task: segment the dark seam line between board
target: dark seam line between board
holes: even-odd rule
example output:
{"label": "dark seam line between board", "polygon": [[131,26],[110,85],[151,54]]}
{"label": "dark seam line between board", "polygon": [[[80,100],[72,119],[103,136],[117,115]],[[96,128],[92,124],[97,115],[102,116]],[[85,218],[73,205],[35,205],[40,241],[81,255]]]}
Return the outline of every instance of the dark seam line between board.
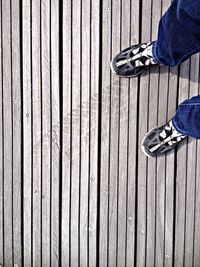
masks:
{"label": "dark seam line between board", "polygon": [[63,117],[63,33],[62,29],[63,21],[63,0],[59,0],[59,8],[58,13],[59,17],[58,19],[59,27],[58,31],[59,37],[59,43],[58,45],[59,53],[59,101],[60,106],[59,113],[60,117],[59,118],[60,131],[59,136],[60,143],[59,158],[60,158],[59,163],[59,178],[60,176],[59,185],[59,193],[60,191],[59,198],[59,241],[60,239],[59,246],[59,263],[62,267],[62,204],[63,186],[62,188],[63,182],[63,171],[62,173],[63,167]]}
{"label": "dark seam line between board", "polygon": [[101,141],[102,113],[102,64],[102,50],[103,42],[102,38],[103,34],[102,35],[103,25],[103,17],[102,19],[103,11],[102,13],[103,6],[103,2],[99,0],[99,42],[100,40],[99,47],[99,74],[98,81],[99,85],[98,86],[99,90],[98,101],[99,99],[98,113],[99,117],[98,124],[98,162],[97,177],[98,175],[97,184],[97,237],[96,241],[97,251],[97,267],[99,267],[100,253],[100,209],[101,205],[100,200],[100,194],[101,180],[100,182],[101,174],[101,149],[102,149],[101,145]]}

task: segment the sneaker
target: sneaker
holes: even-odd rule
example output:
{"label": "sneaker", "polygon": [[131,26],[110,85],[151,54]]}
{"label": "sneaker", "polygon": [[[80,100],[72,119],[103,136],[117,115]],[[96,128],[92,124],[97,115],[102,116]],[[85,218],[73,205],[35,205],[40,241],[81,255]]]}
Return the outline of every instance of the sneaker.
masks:
{"label": "sneaker", "polygon": [[159,64],[154,59],[152,53],[152,46],[155,41],[153,42],[146,43],[135,45],[133,45],[125,49],[118,54],[114,57],[110,64],[111,69],[113,73],[114,74],[120,77],[135,77],[139,75],[144,69],[147,66]]}
{"label": "sneaker", "polygon": [[171,120],[166,124],[160,127],[157,127],[150,130],[144,138],[141,145],[142,150],[146,156],[151,157],[153,157],[161,155],[169,152],[173,150],[175,146],[179,144],[182,140],[186,138],[187,136],[177,132],[173,125]]}

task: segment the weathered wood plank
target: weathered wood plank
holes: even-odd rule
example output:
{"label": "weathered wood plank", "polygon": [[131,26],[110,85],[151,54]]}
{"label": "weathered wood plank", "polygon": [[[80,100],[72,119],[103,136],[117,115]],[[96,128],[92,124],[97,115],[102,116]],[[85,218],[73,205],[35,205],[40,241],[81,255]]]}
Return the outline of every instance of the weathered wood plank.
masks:
{"label": "weathered wood plank", "polygon": [[[117,232],[118,236],[117,243],[117,266],[126,266],[126,246],[127,216],[127,187],[128,165],[128,126],[129,128],[128,119],[128,110],[129,95],[130,79],[120,79],[119,112],[119,128],[118,132],[119,138],[118,166],[119,170],[118,177],[118,201],[117,205],[118,219],[118,225]],[[130,44],[130,1],[121,1],[121,30],[120,34],[121,42],[121,49],[127,48]]]}
{"label": "weathered wood plank", "polygon": [[[155,211],[156,211],[155,225],[156,229],[155,236],[155,266],[163,266],[164,258],[163,260],[164,250],[164,224],[165,202],[165,187],[166,165],[166,157],[158,157],[157,160],[156,179],[155,183],[156,189],[156,207]],[[168,69],[165,67],[160,67],[159,91],[158,108],[158,126],[165,125],[167,118],[167,112],[168,80]]]}
{"label": "weathered wood plank", "polygon": [[22,35],[23,41],[22,45],[23,59],[23,96],[23,178],[24,176],[23,183],[23,242],[27,245],[23,247],[24,251],[23,252],[24,259],[23,260],[25,266],[31,266],[32,242],[31,243],[32,237],[31,233],[32,231],[32,169],[32,134],[31,130],[32,126],[32,115],[31,108],[32,110],[31,101],[31,9],[30,2],[26,0],[22,1],[22,23],[23,31]]}
{"label": "weathered wood plank", "polygon": [[63,109],[63,118],[62,125],[63,123],[62,144],[63,148],[62,155],[62,213],[62,221],[61,242],[62,246],[61,250],[62,266],[70,266],[70,240],[71,236],[70,229],[70,197],[71,175],[71,95],[71,86],[72,72],[71,68],[72,58],[71,54],[72,50],[71,43],[71,29],[72,25],[71,16],[72,16],[71,9],[72,2],[70,1],[63,1],[63,27],[62,25],[63,33],[63,94],[63,103],[62,101]]}
{"label": "weathered wood plank", "polygon": [[97,214],[99,211],[99,206],[97,206],[97,200],[99,181],[98,169],[99,155],[99,148],[100,150],[98,139],[100,135],[99,130],[99,82],[100,76],[99,72],[100,60],[100,31],[99,33],[100,25],[100,5],[101,1],[91,1],[91,64],[91,85],[90,108],[90,170],[90,174],[89,197],[89,266],[94,266],[98,265],[97,258],[98,254],[97,247],[98,234],[97,221]]}
{"label": "weathered wood plank", "polygon": [[110,158],[109,152],[110,148],[110,113],[111,109],[110,104],[110,99],[111,95],[110,90],[110,83],[109,60],[107,60],[111,58],[110,48],[111,50],[111,0],[105,0],[102,4],[102,18],[103,16],[102,25],[102,93],[102,103],[101,132],[101,156],[100,163],[101,161],[100,184],[100,220],[99,224],[100,228],[99,238],[100,242],[99,247],[99,265],[102,267],[107,266],[108,258],[108,219],[108,202],[109,194],[108,196],[109,188]]}
{"label": "weathered wood plank", "polygon": [[[175,219],[174,214],[171,213],[173,208],[173,213],[177,211],[175,210],[176,208],[174,196],[174,193],[176,181],[175,173],[176,175],[176,163],[175,158],[176,152],[172,152],[166,156],[166,176],[166,181],[170,181],[167,177],[170,177],[171,184],[173,184],[174,189],[169,188],[168,190],[169,200],[166,200],[166,203],[169,201],[169,204],[165,207],[170,211],[171,215],[171,230],[169,238],[166,231],[165,234],[165,241],[164,245],[165,249],[164,254],[164,260],[165,260],[164,264],[167,266],[172,266],[174,261],[174,249],[175,251],[174,242],[174,233],[173,233],[175,225]],[[177,99],[178,93],[178,89],[177,85],[178,81],[178,67],[174,67],[176,68],[170,68],[169,76],[169,80],[168,82],[169,86],[167,100],[168,100],[167,117],[166,116],[168,122],[174,115],[176,111]],[[166,189],[167,191],[168,184],[166,184]]]}
{"label": "weathered wood plank", "polygon": [[[90,1],[83,1],[82,4],[82,22],[80,32],[81,30],[81,46],[82,44],[81,52],[82,50],[81,66],[82,70],[81,75],[81,160],[81,166],[80,173],[81,171],[80,190],[80,263],[84,266],[89,266],[89,261],[88,256],[89,246],[88,231],[92,231],[92,226],[89,225],[88,218],[89,205],[88,200],[90,175],[89,168],[89,156],[90,128],[90,88],[91,80],[90,68],[92,67],[90,64],[91,60],[90,41],[91,43],[90,28],[91,17],[90,10],[91,10]],[[85,29],[82,32],[81,29]]]}
{"label": "weathered wood plank", "polygon": [[[155,264],[155,244],[156,238],[155,240],[156,235],[155,231],[156,221],[156,181],[161,179],[156,173],[157,167],[157,159],[153,158],[148,158],[147,169],[148,173],[147,174],[147,218],[146,243],[147,241],[146,248],[146,261],[150,267]],[[160,92],[159,83],[159,69],[158,65],[151,68],[150,73],[149,93],[148,106],[148,131],[153,128],[157,126],[158,116],[158,97]],[[161,13],[161,0],[152,0],[152,7],[151,38],[152,40],[156,40],[157,36],[158,23],[160,19]]]}
{"label": "weathered wood plank", "polygon": [[[165,224],[164,247],[164,255],[163,253],[164,261],[164,266],[173,266],[174,238],[173,234],[174,228],[174,213],[175,205],[174,207],[175,198],[174,200],[175,180],[175,171],[176,173],[175,164],[175,152],[166,155],[166,164],[165,169],[166,167],[165,190]],[[168,93],[167,122],[174,116],[176,107],[177,95],[177,82],[178,68],[171,69],[168,79]],[[165,10],[171,5],[171,1],[166,1],[166,3],[164,4],[162,13],[164,14]]]}
{"label": "weathered wood plank", "polygon": [[13,263],[19,265],[17,266],[22,266],[22,212],[21,208],[22,200],[21,194],[22,190],[22,180],[21,182],[22,172],[21,164],[22,160],[22,151],[21,147],[22,141],[22,133],[21,128],[22,124],[21,115],[22,108],[21,89],[21,72],[20,49],[20,1],[11,1],[12,26],[12,88],[13,86],[12,95],[12,100],[13,104],[12,108],[13,116],[13,174]]}
{"label": "weathered wood plank", "polygon": [[51,8],[50,14],[51,18],[50,27],[51,41],[51,129],[52,133],[51,138],[51,264],[54,266],[60,266],[60,245],[59,226],[60,204],[60,199],[59,201],[60,193],[60,97],[59,90],[60,86],[59,71],[59,15],[59,1],[51,0],[50,4]]}
{"label": "weathered wood plank", "polygon": [[[166,156],[166,191],[165,210],[166,208],[165,217],[165,238],[164,249],[165,247],[164,256],[164,264],[167,266],[172,266],[174,259],[174,232],[173,234],[175,222],[174,211],[176,207],[174,203],[175,203],[174,195],[175,185],[175,175],[176,171],[175,158],[175,151]],[[170,69],[169,78],[168,100],[167,119],[168,122],[174,115],[176,111],[176,106],[178,91],[177,93],[178,87],[177,89],[178,73],[178,67]],[[170,225],[170,227],[167,226]]]}
{"label": "weathered wood plank", "polygon": [[[108,266],[117,266],[117,245],[118,235],[117,231],[118,227],[118,212],[117,208],[118,194],[118,169],[119,141],[119,102],[120,82],[118,77],[111,75],[111,85],[110,92],[111,96],[110,103],[110,150],[109,152],[110,156],[109,179],[109,200],[108,207],[109,209],[108,214],[109,218],[108,225],[109,230],[108,233]],[[120,42],[120,28],[121,22],[120,18],[121,8],[121,1],[114,1],[112,4],[112,32],[110,33],[112,38],[112,58],[119,52],[121,47]]]}
{"label": "weathered wood plank", "polygon": [[[185,196],[186,190],[186,182],[187,176],[186,178],[187,166],[187,146],[185,141],[185,145],[178,149],[177,154],[177,163],[176,186],[176,205],[175,230],[175,248],[174,263],[178,266],[182,266],[184,261],[185,239],[185,216],[186,194]],[[182,64],[180,68],[179,91],[179,97],[178,102],[180,103],[184,101],[184,100],[188,98],[189,76],[189,60],[188,60]]]}
{"label": "weathered wood plank", "polygon": [[51,105],[50,98],[51,94],[50,67],[50,2],[47,0],[43,0],[41,3],[41,63],[42,85],[42,141],[42,266],[50,266],[51,254],[50,239],[51,232],[50,234],[51,225],[50,218],[51,210],[50,212],[51,198],[51,190],[50,186],[51,180],[51,118]]}
{"label": "weathered wood plank", "polygon": [[[194,138],[188,138],[188,149],[187,154],[188,152],[187,165],[187,184],[186,199],[185,230],[185,266],[193,266],[193,256],[194,250],[193,252],[194,246],[193,248],[194,242],[194,224],[195,218],[194,220],[195,212],[195,192],[196,172],[196,168],[197,146],[197,140],[194,140]],[[189,94],[189,98],[198,95],[198,91],[199,69],[199,54],[198,54],[191,57],[190,62],[190,75]]]}
{"label": "weathered wood plank", "polygon": [[[200,248],[200,244],[199,240],[200,236],[200,198],[199,194],[200,186],[200,178],[199,180],[200,174],[200,166],[199,161],[200,149],[200,144],[199,140],[196,140],[197,142],[196,164],[196,171],[195,190],[195,195],[194,214],[194,234],[193,232],[194,238],[194,243],[193,261],[193,265],[196,267],[199,265],[200,259],[200,253],[199,255]],[[198,96],[200,92],[199,87],[199,83],[198,84]],[[198,83],[199,81],[199,79],[198,77]],[[200,55],[197,56],[200,57]]]}
{"label": "weathered wood plank", "polygon": [[[135,260],[135,226],[136,222],[135,218],[136,208],[136,163],[137,141],[137,118],[138,114],[137,110],[138,104],[138,78],[133,78],[135,79],[130,79],[129,93],[129,97],[128,110],[129,108],[128,123],[129,127],[128,128],[128,159],[127,194],[127,222],[126,245],[126,266],[134,266]],[[130,33],[131,43],[135,43],[135,44],[139,43],[139,1],[132,2],[131,0],[130,7]]]}
{"label": "weathered wood plank", "polygon": [[[147,241],[146,248],[146,260],[149,264],[151,266],[155,265],[154,264],[155,246],[155,219],[156,209],[155,211],[156,205],[155,206],[156,196],[156,191],[155,193],[156,188],[155,184],[156,180],[156,171],[157,162],[155,158],[148,158],[148,164],[147,171],[148,169],[147,178],[147,228],[146,232],[147,238],[146,243]],[[149,102],[148,131],[153,128],[157,125],[157,110],[156,108],[152,108],[153,106],[158,104],[158,90],[159,74],[159,70],[156,66],[155,69],[155,73],[153,72],[154,70],[152,70],[150,78],[149,93]],[[157,179],[159,179],[158,175]]]}
{"label": "weathered wood plank", "polygon": [[[164,255],[165,221],[165,200],[166,166],[166,157],[159,157],[157,160],[157,169],[156,192],[156,223],[155,258],[155,262],[156,266],[160,266],[164,264]],[[170,88],[169,81],[169,69],[165,66],[160,68],[159,92],[158,121],[158,125],[162,125],[166,123],[168,115],[168,111],[175,102],[176,104],[176,97],[168,100]],[[167,10],[170,1],[162,2],[162,11],[161,9],[162,15]],[[177,88],[172,88],[176,93]],[[177,77],[174,83],[177,84]]]}
{"label": "weathered wood plank", "polygon": [[0,115],[0,264],[3,265],[4,257],[3,253],[4,249],[3,234],[4,236],[3,225],[4,221],[3,204],[4,206],[3,197],[3,190],[4,192],[3,185],[3,181],[4,177],[3,168],[4,159],[3,156],[3,78],[2,71],[3,65],[2,67],[3,62],[2,53],[2,6],[0,5],[0,50],[0,112],[1,110]]}
{"label": "weathered wood plank", "polygon": [[[165,237],[164,242],[165,240],[164,246],[165,250],[164,251],[164,264],[167,266],[172,266],[173,262],[173,248],[174,250],[173,243],[174,239],[173,235],[174,225],[174,193],[175,187],[174,189],[175,183],[174,179],[175,169],[174,161],[175,159],[175,155],[173,151],[172,153],[168,154],[166,158],[166,175],[165,186],[166,184],[165,191]],[[172,118],[168,116],[168,121]],[[174,88],[175,92],[176,88]],[[174,112],[175,114],[175,109]]]}
{"label": "weathered wood plank", "polygon": [[[174,214],[175,205],[174,207],[175,198],[174,200],[175,172],[176,172],[175,165],[175,153],[177,152],[172,152],[166,156],[166,164],[165,168],[166,168],[165,191],[165,224],[164,247],[164,264],[167,266],[173,266],[174,246],[174,238],[173,234],[175,221]],[[176,111],[177,96],[178,94],[177,90],[178,74],[178,67],[174,68],[171,68],[168,78],[168,94],[167,99],[168,103],[167,108],[167,115],[166,120],[169,121],[174,115]]]}
{"label": "weathered wood plank", "polygon": [[42,196],[41,187],[41,170],[42,166],[41,155],[41,97],[41,56],[40,29],[40,1],[33,1],[32,4],[32,66],[32,96],[33,104],[32,102],[33,118],[33,190],[33,219],[33,246],[32,250],[33,256],[33,266],[41,266],[41,260],[42,256],[41,249],[41,211],[41,200]]}
{"label": "weathered wood plank", "polygon": [[11,23],[10,2],[3,1],[2,4],[2,35],[3,57],[3,130],[4,140],[3,142],[4,160],[3,168],[4,172],[4,190],[3,194],[4,198],[4,264],[7,266],[12,266],[13,262],[13,248],[12,215],[13,217],[12,208],[12,146],[12,108],[11,110],[12,102],[12,76],[11,50],[11,37],[10,33],[11,29]]}
{"label": "weathered wood plank", "polygon": [[200,253],[199,255],[200,248],[200,244],[199,240],[200,236],[200,197],[199,193],[200,187],[200,166],[199,162],[200,148],[200,142],[198,139],[197,144],[197,150],[196,169],[196,173],[195,196],[195,216],[194,235],[194,256],[193,263],[195,267],[199,266],[200,258]]}
{"label": "weathered wood plank", "polygon": [[[175,161],[175,152],[174,152],[166,156],[166,189],[165,210],[166,208],[165,217],[165,237],[164,242],[165,240],[164,246],[165,250],[164,251],[164,264],[167,266],[172,266],[174,263],[174,253],[175,249],[174,244],[174,237],[173,233],[175,224],[174,209],[176,208],[174,196],[174,193],[176,181],[175,172],[176,174]],[[174,115],[176,111],[176,107],[178,92],[177,81],[178,83],[178,67],[170,68],[169,78],[168,85],[169,83],[168,96],[167,121],[169,121]],[[168,8],[172,1],[166,1],[166,3],[163,7],[163,13]],[[167,223],[171,225],[169,229]],[[170,229],[170,231],[167,230]]]}
{"label": "weathered wood plank", "polygon": [[81,98],[80,94],[81,88],[81,75],[80,64],[79,64],[81,56],[81,33],[80,29],[81,21],[81,4],[80,0],[74,0],[72,7],[72,56],[72,115],[72,140],[71,138],[72,146],[72,158],[71,173],[72,177],[71,184],[71,265],[76,267],[80,263],[80,259],[79,255],[80,251],[80,242],[79,244],[80,233],[79,229],[80,225],[79,215],[80,213],[79,204],[80,190],[80,147],[80,121],[81,115],[80,104]]}
{"label": "weathered wood plank", "polygon": [[[146,224],[146,217],[147,209],[146,205],[147,197],[146,193],[147,193],[146,189],[147,183],[147,175],[146,171],[147,165],[147,158],[141,150],[140,146],[142,141],[148,130],[148,108],[149,86],[149,70],[145,70],[141,76],[140,84],[139,103],[139,123],[138,128],[139,132],[138,137],[138,175],[137,180],[138,178],[137,189],[138,192],[137,203],[137,256],[136,254],[137,260],[137,266],[145,266],[146,258],[146,237],[147,233]],[[141,37],[141,42],[149,42],[151,38],[151,14],[149,13],[151,10],[151,1],[144,0],[142,4],[142,14],[140,14],[143,18],[142,22]]]}

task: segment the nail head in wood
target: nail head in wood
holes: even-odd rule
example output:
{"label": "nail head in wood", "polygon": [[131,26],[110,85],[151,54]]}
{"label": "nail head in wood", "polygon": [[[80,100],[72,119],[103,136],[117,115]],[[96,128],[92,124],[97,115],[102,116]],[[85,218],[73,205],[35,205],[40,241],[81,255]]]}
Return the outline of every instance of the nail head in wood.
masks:
{"label": "nail head in wood", "polygon": [[70,155],[70,152],[65,152],[65,155],[68,156]]}

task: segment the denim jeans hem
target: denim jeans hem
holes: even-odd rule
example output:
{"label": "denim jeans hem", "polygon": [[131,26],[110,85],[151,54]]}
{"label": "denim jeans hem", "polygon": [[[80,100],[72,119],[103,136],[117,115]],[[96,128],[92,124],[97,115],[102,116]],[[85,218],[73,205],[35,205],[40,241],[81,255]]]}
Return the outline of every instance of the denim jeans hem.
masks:
{"label": "denim jeans hem", "polygon": [[188,133],[183,131],[178,127],[176,122],[174,117],[172,120],[172,124],[176,131],[184,135],[188,136]]}
{"label": "denim jeans hem", "polygon": [[156,47],[155,49],[156,43],[158,41],[155,41],[152,46],[152,53],[154,60],[157,64],[161,64],[161,62],[159,62],[156,52]]}
{"label": "denim jeans hem", "polygon": [[178,127],[176,122],[174,118],[173,117],[172,122],[173,126],[177,132],[178,132],[186,136],[198,139],[200,139],[200,136],[196,135],[197,134],[192,135],[187,133],[188,132],[183,131]]}

